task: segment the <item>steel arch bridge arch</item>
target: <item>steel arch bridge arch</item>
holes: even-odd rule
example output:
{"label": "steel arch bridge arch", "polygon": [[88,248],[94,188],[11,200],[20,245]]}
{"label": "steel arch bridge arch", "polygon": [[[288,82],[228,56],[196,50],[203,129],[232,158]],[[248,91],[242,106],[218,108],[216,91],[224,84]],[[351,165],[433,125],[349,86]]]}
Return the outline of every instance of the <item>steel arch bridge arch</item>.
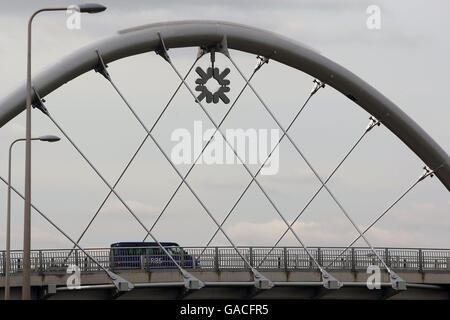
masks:
{"label": "steel arch bridge arch", "polygon": [[[445,187],[450,191],[450,157],[417,123],[385,96],[356,75],[307,46],[274,33],[244,25],[219,21],[193,21],[168,22],[145,25],[119,31],[114,35],[84,47],[69,55],[40,73],[32,79],[32,84],[42,98],[74,78],[95,68],[98,63],[97,51],[101,53],[103,60],[107,63],[123,58],[159,49],[161,44],[159,34],[163,38],[167,48],[194,47],[214,45],[226,39],[228,48],[264,56],[304,72],[335,88],[379,120],[420,158],[436,175]],[[0,128],[25,109],[25,83],[0,102]]]}

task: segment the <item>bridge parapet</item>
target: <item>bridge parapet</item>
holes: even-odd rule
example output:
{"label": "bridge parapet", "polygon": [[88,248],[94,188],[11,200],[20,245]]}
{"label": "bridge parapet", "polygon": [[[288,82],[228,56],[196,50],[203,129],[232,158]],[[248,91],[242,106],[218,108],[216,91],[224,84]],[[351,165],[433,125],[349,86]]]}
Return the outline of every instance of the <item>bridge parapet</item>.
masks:
{"label": "bridge parapet", "polygon": [[[427,271],[450,272],[450,249],[392,248],[376,248],[377,253],[383,258],[392,269],[407,272],[422,272]],[[316,266],[303,248],[295,247],[278,247],[274,248],[264,247],[239,247],[241,254],[248,259],[253,267],[261,271],[281,270],[292,271],[311,271],[318,270]],[[172,254],[175,258],[184,268],[205,271],[230,271],[249,270],[244,262],[232,247],[183,247],[185,254],[177,253]],[[115,271],[136,269],[149,271],[160,269],[174,268],[171,262],[166,259],[166,255],[152,252],[156,247],[141,248],[146,254],[138,254],[134,253],[135,248],[121,248],[120,254],[113,255],[111,248],[102,248],[84,249],[103,266]],[[320,264],[330,271],[365,271],[369,266],[374,265],[383,268],[381,263],[369,248],[354,248],[324,247],[314,247],[309,250]],[[32,250],[32,271],[36,273],[66,273],[67,268],[71,265],[79,266],[81,272],[91,272],[102,271],[99,266],[89,259],[86,254],[79,250],[61,249]],[[11,251],[11,273],[20,273],[23,265],[23,258],[22,251]],[[0,251],[0,275],[4,275],[5,265],[5,251]]]}
{"label": "bridge parapet", "polygon": [[[382,269],[381,265],[369,248],[342,248],[330,247],[310,248],[312,254],[343,285],[337,290],[329,290],[323,287],[322,274],[311,260],[303,248],[293,247],[240,247],[240,252],[261,274],[272,282],[273,287],[266,290],[256,289],[253,274],[232,247],[173,247],[171,251],[176,261],[205,285],[199,290],[187,290],[183,277],[173,263],[161,255],[155,253],[140,255],[133,254],[133,248],[126,248],[119,254],[112,252],[110,248],[86,249],[86,252],[99,262],[102,267],[112,270],[116,274],[133,284],[132,291],[119,292],[102,268],[90,260],[83,251],[66,249],[45,249],[32,251],[32,272],[31,280],[33,299],[109,299],[113,298],[174,299],[194,298],[198,299],[261,298],[290,299],[294,298],[307,299],[448,299],[450,283],[450,249],[376,248],[377,252],[407,284],[407,290],[393,290],[389,274]],[[21,295],[22,277],[22,251],[13,251],[11,257],[11,296],[18,299]],[[367,286],[368,273],[366,268],[371,265],[379,265],[380,271],[381,290],[370,290]],[[74,265],[79,266],[81,290],[73,290],[67,284]],[[3,297],[5,253],[0,251],[0,295]]]}

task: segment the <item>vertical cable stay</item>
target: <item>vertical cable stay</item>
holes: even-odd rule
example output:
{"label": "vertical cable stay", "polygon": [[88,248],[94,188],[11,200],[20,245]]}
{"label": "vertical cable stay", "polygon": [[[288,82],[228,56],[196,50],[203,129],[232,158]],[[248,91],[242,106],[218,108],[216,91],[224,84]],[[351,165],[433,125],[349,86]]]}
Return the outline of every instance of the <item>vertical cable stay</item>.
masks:
{"label": "vertical cable stay", "polygon": [[[312,165],[306,158],[291,137],[287,133],[286,135],[288,139],[299,154],[314,174],[330,195],[334,201],[353,226],[363,238],[372,251],[382,263],[390,275],[392,284],[394,288],[405,287],[405,282],[397,275],[393,272],[381,257],[376,251],[372,245],[368,240],[362,233],[360,229],[347,212],[340,202],[329,188],[324,182]],[[266,110],[282,131],[286,133],[286,131],[270,109],[262,99],[256,91],[251,84],[249,84],[250,88]],[[231,57],[229,54],[228,56],[229,59],[244,80],[246,79],[245,75],[242,72]]]}
{"label": "vertical cable stay", "polygon": [[[368,231],[382,218],[402,199],[420,182],[429,176],[430,177],[434,177],[434,171],[438,169],[432,170],[428,168],[428,167],[424,167],[424,173],[409,187],[391,204],[385,209],[385,211],[376,218],[363,232],[364,235]],[[328,268],[337,261],[338,258],[340,257],[362,237],[359,235],[343,250],[336,256],[334,260],[329,263],[325,268]]]}
{"label": "vertical cable stay", "polygon": [[[238,154],[235,149],[227,139],[222,131],[206,109],[205,109],[203,105],[195,95],[193,91],[187,83],[183,79],[181,75],[170,59],[167,59],[168,55],[166,51],[163,57],[170,65],[174,71],[183,82],[185,86],[211,122],[215,126],[225,142],[230,148],[248,173],[255,181],[261,191],[265,196],[274,209],[275,209],[285,224],[289,226],[288,222],[275,204],[261,185],[257,179],[255,179],[253,174],[245,163]],[[315,262],[322,274],[323,278],[324,286],[328,288],[339,288],[341,285],[336,279],[327,273],[317,261],[310,253],[310,258]],[[226,38],[224,38],[220,44],[220,52],[229,57],[229,55],[226,43]],[[231,243],[231,241],[222,228],[217,222],[214,217],[210,215],[216,224]],[[290,230],[301,245],[305,247],[303,243],[294,230],[290,229]],[[160,48],[166,48],[162,38],[159,34],[162,43]],[[247,78],[243,76],[245,81],[252,89],[252,87]]]}
{"label": "vertical cable stay", "polygon": [[[329,181],[334,175],[350,155],[356,148],[363,139],[368,132],[376,126],[380,126],[380,122],[372,116],[369,119],[369,123],[363,133],[352,146],[349,150],[344,156],[338,164],[329,175],[324,182],[324,184],[328,183]],[[315,199],[324,187],[322,184],[313,195],[295,218],[291,223],[291,227],[296,223],[301,216]],[[273,246],[271,250],[267,253],[261,261],[258,267],[264,262],[273,250],[278,245],[288,232],[288,229],[286,229]],[[285,130],[288,131],[289,127]]]}
{"label": "vertical cable stay", "polygon": [[[324,87],[325,85],[319,81],[313,79],[314,85],[308,97],[303,104],[290,123],[285,131],[289,131],[292,126],[298,118],[312,97],[319,89]],[[221,225],[222,227],[237,206],[240,201],[248,190],[254,181],[253,177],[252,180],[248,183],[246,187],[235,202],[223,220]],[[279,145],[282,141],[286,134],[283,134],[275,145],[270,152],[259,168],[254,177],[256,178],[265,165]],[[219,230],[216,230],[209,240],[205,247],[209,246],[217,234]],[[205,252],[206,248],[200,253],[199,258]],[[260,267],[261,263],[256,267]],[[286,230],[289,231],[289,228]]]}
{"label": "vertical cable stay", "polygon": [[[102,265],[76,242],[57,225],[40,210],[35,206],[31,204],[32,208],[43,218],[49,223],[67,239],[71,242],[78,248],[90,259],[102,270],[103,270],[112,281],[116,288],[120,291],[129,291],[133,289],[134,285],[130,282],[119,276]],[[13,186],[11,184],[11,189],[19,196],[24,200],[24,196]],[[0,176],[0,179],[7,185],[9,184],[4,178]]]}
{"label": "vertical cable stay", "polygon": [[[37,98],[37,102],[33,104],[33,106],[43,112],[53,123],[82,157],[88,164],[103,182],[114,194],[127,210],[144,229],[147,232],[149,232],[145,225],[138,217],[134,212],[116,191],[112,187],[98,170],[73,141],[67,134],[59,124],[51,115],[36,91],[35,92]],[[203,282],[194,277],[180,266],[177,261],[173,258],[172,254],[150,233],[151,237],[169,258],[177,267],[184,278],[185,286],[188,289],[199,289],[204,286]],[[150,133],[150,137],[153,138],[153,137]]]}
{"label": "vertical cable stay", "polygon": [[[114,184],[112,189],[115,189],[140,151],[143,146],[149,137],[147,133],[146,135],[137,149],[124,168]],[[105,204],[113,192],[110,190],[102,202],[89,222],[79,237],[76,242],[79,243],[82,239]],[[152,126],[149,132],[152,132],[166,111],[181,87],[183,82],[180,83],[174,92],[171,96],[163,109]],[[97,50],[97,54],[99,59],[97,67],[94,70],[102,75],[109,81],[111,81],[111,77],[106,69],[107,67],[98,51]],[[192,65],[186,74],[184,79],[186,79],[199,59],[197,58]],[[74,246],[68,255],[67,260],[72,253],[75,246]],[[148,237],[148,233],[144,240]]]}
{"label": "vertical cable stay", "polygon": [[[219,225],[217,221],[203,202],[200,198],[195,192],[187,181],[183,180],[183,176],[167,154],[150,132],[142,120],[137,114],[133,108],[122,94],[116,85],[111,81],[114,88],[136,119],[148,134],[154,143],[184,183],[205,211],[217,226]],[[223,230],[221,230],[230,243],[252,272],[255,278],[255,286],[262,289],[267,289],[273,286],[272,282],[267,279],[263,276],[255,269],[251,265],[243,255],[239,251],[232,240]],[[163,57],[170,62],[170,57],[165,53]],[[151,235],[150,231],[147,229],[145,231]],[[185,83],[185,81],[182,76],[180,79]],[[161,51],[158,49],[157,53]],[[164,45],[161,47],[165,47]]]}
{"label": "vertical cable stay", "polygon": [[[218,129],[216,128],[214,132],[210,138],[200,152],[179,184],[165,205],[150,229],[152,231],[177,193],[193,169],[197,162],[203,154],[206,149],[216,134]],[[240,91],[238,95],[218,125],[219,129],[220,128],[246,88],[248,84],[247,82]],[[252,73],[249,78],[249,81],[251,81],[257,71],[261,68],[263,64],[268,62],[262,58],[258,56],[259,61],[257,65]],[[147,234],[143,240],[144,242],[148,236]],[[220,231],[218,228],[216,232]],[[204,55],[205,51],[202,51]]]}

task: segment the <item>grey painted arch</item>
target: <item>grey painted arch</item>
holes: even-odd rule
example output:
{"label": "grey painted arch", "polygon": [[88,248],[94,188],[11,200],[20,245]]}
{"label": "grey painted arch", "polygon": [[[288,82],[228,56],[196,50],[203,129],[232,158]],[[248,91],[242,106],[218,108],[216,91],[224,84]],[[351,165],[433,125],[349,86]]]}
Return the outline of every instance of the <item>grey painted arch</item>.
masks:
{"label": "grey painted arch", "polygon": [[[98,62],[96,50],[100,52],[105,62],[108,63],[122,58],[158,49],[160,45],[158,31],[163,38],[167,48],[189,47],[216,44],[226,37],[228,48],[265,56],[302,71],[322,81],[338,90],[379,120],[421,158],[428,167],[435,170],[437,177],[450,192],[450,157],[421,127],[396,105],[375,89],[350,71],[326,58],[307,46],[274,33],[239,24],[215,21],[178,21],[180,22],[157,23],[123,30],[112,36],[89,45],[76,51],[40,73],[31,80],[38,93],[43,97],[80,75],[93,69]],[[0,128],[25,109],[25,83],[0,102]]]}

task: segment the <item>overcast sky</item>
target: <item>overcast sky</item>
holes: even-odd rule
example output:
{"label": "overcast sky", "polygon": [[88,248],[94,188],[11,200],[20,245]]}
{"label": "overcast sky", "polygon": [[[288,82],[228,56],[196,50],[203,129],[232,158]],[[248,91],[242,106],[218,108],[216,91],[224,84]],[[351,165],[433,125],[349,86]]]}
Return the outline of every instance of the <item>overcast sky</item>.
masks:
{"label": "overcast sky", "polygon": [[[306,44],[355,73],[387,96],[415,120],[449,153],[450,147],[448,74],[450,70],[448,32],[450,25],[447,17],[450,7],[449,1],[356,1],[349,0],[279,1],[136,1],[101,0],[109,9],[98,15],[82,15],[81,30],[67,30],[65,12],[46,13],[37,17],[33,25],[33,74],[82,46],[113,34],[118,30],[149,23],[191,19],[211,19],[235,22],[273,31]],[[47,108],[112,185],[146,133],[107,82],[92,70],[46,96]],[[371,131],[328,185],[360,227],[364,228],[422,174],[423,162],[387,129],[382,126]],[[107,188],[64,138],[56,144],[33,142],[32,202],[72,236],[78,236],[108,192]],[[322,177],[326,177],[366,127],[370,115],[332,88],[327,87],[314,96],[292,129],[291,135]],[[373,245],[405,247],[450,247],[450,199],[448,190],[434,177],[422,182],[367,234]],[[149,128],[178,84],[178,78],[167,63],[152,52],[110,63],[108,71]],[[180,180],[153,143],[149,139],[117,189],[145,224],[151,225]],[[72,1],[0,1],[0,100],[26,79],[26,24],[31,13],[40,7],[72,4]],[[305,163],[288,142],[284,140],[280,149],[280,170],[277,175],[260,177],[260,181],[288,220],[292,220],[320,185]],[[286,128],[311,89],[313,77],[272,61],[258,72],[252,83]],[[271,246],[285,229],[284,224],[257,187],[253,185],[226,224],[225,229],[237,244]],[[216,228],[187,188],[183,187],[153,232],[160,241],[175,241],[186,246],[203,246]],[[323,190],[294,228],[308,246],[345,246],[358,235],[328,194]],[[201,166],[193,170],[188,180],[220,222],[251,178],[240,165]],[[88,247],[104,247],[118,241],[140,241],[146,233],[112,195],[81,244]],[[192,132],[195,120],[203,121],[204,129],[213,127],[187,90],[183,88],[155,129],[155,136],[168,153],[175,144],[169,137],[175,129],[184,128]],[[224,128],[278,128],[253,93],[247,89],[224,124]],[[69,247],[70,243],[34,213],[32,223],[32,248]],[[23,113],[0,129],[0,175],[7,178],[8,147],[12,140],[24,136],[25,117]],[[12,216],[13,248],[22,247],[23,201],[14,195]],[[23,191],[24,144],[15,146],[13,157],[13,185]],[[197,48],[170,50],[174,64],[184,74],[195,58]],[[33,112],[33,135],[61,134],[48,119],[38,112]],[[231,68],[231,102],[245,83],[228,60],[219,55],[215,66]],[[4,248],[6,213],[6,185],[0,185],[0,248]],[[378,5],[381,10],[381,30],[369,30],[366,26],[368,5]],[[250,73],[257,60],[253,55],[232,51],[232,55],[246,75]],[[220,104],[206,106],[216,121],[221,119],[230,105]],[[292,236],[287,236],[282,245],[299,245]],[[227,245],[226,239],[219,235],[213,245]],[[198,64],[206,68],[210,64],[206,56]],[[194,72],[187,80],[193,87],[196,77]],[[189,166],[179,165],[183,174]]]}

